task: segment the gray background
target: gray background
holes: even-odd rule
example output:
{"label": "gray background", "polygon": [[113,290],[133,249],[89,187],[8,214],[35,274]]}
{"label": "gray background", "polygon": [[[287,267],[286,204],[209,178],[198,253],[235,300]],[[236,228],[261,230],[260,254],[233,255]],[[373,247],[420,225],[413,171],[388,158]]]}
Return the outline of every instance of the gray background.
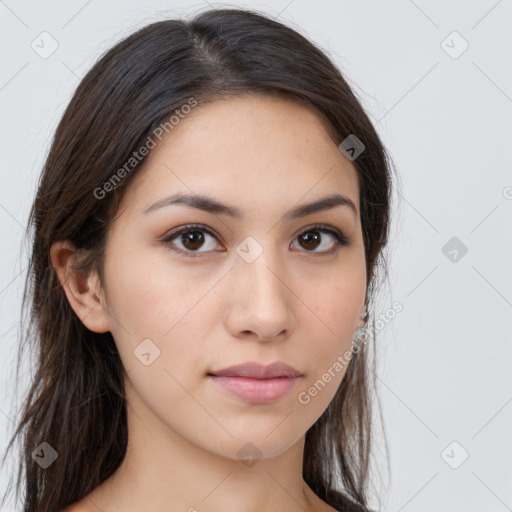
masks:
{"label": "gray background", "polygon": [[[373,485],[383,511],[504,511],[512,509],[512,427],[511,326],[512,306],[511,239],[512,187],[511,158],[512,68],[512,1],[326,1],[287,0],[270,2],[212,3],[216,8],[231,5],[258,9],[302,31],[335,59],[370,115],[393,158],[401,181],[400,197],[395,193],[390,278],[382,293],[377,313],[388,311],[395,300],[404,308],[378,332],[378,381],[391,457],[391,474],[387,472],[382,441],[378,433]],[[0,225],[2,230],[0,282],[1,344],[0,450],[12,431],[14,374],[19,313],[27,252],[20,242],[43,162],[56,125],[79,80],[104,50],[140,26],[167,17],[186,16],[208,6],[206,2],[168,1],[114,1],[22,2],[0,1],[1,69],[0,73],[1,145]],[[45,59],[30,46],[51,48],[49,36],[39,35],[46,30],[59,46]],[[0,492],[5,489],[8,467],[0,478]]]}

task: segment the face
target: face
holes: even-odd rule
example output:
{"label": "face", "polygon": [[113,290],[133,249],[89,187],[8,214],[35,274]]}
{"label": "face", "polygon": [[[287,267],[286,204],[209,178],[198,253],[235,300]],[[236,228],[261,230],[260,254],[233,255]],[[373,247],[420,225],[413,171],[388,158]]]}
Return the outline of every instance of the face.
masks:
{"label": "face", "polygon": [[[356,171],[327,134],[320,119],[307,108],[293,101],[263,96],[245,96],[196,107],[159,142],[129,186],[108,234],[103,292],[111,330],[124,365],[127,393],[133,404],[139,404],[138,416],[148,425],[171,430],[199,447],[235,460],[246,442],[255,446],[263,458],[278,455],[298,441],[329,405],[346,371],[347,359],[340,365],[340,358],[351,350],[354,331],[358,328],[366,291],[365,256],[359,214],[359,192]],[[300,377],[263,380],[210,377],[221,369],[249,362],[263,364],[282,362],[296,369]],[[177,193],[203,196],[232,208],[206,211],[185,203],[157,203]],[[292,216],[292,210],[336,193],[349,200],[323,210]]]}

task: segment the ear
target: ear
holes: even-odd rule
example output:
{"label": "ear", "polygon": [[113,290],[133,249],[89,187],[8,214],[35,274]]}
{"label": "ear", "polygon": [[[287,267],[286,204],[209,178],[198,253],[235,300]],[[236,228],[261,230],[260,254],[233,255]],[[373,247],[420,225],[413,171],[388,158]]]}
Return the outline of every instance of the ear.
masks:
{"label": "ear", "polygon": [[91,331],[99,333],[110,331],[110,318],[106,308],[106,304],[97,273],[93,272],[88,273],[83,270],[78,270],[74,267],[78,262],[78,252],[69,241],[57,241],[52,244],[50,251],[51,261],[71,306],[84,325]]}

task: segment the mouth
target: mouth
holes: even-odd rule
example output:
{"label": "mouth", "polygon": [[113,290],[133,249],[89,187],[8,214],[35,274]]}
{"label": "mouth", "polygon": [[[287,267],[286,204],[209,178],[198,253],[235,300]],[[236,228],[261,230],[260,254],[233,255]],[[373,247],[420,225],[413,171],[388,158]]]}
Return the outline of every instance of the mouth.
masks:
{"label": "mouth", "polygon": [[207,373],[207,378],[224,390],[252,404],[266,404],[274,402],[288,393],[301,380],[303,376],[299,371],[292,367],[281,362],[277,362],[270,365],[264,366],[257,363],[247,363]]}
{"label": "mouth", "polygon": [[264,379],[242,377],[209,375],[208,378],[225,390],[252,404],[267,404],[275,401],[287,394],[301,379],[301,377],[279,377]]}

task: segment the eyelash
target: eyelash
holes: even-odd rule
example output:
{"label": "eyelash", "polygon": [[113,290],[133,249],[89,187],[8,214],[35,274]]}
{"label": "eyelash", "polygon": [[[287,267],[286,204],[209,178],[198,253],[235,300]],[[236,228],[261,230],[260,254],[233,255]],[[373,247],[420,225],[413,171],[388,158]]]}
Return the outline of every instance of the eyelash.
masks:
{"label": "eyelash", "polygon": [[[198,257],[203,253],[207,253],[211,251],[184,251],[170,245],[170,242],[179,236],[190,231],[203,231],[205,232],[217,240],[217,235],[205,226],[200,224],[190,224],[170,233],[163,239],[161,241],[167,249],[181,254],[187,257]],[[298,236],[300,236],[310,231],[317,231],[331,235],[335,241],[335,246],[332,250],[320,252],[310,251],[299,251],[301,252],[310,253],[316,256],[325,256],[333,254],[337,252],[336,249],[340,246],[347,246],[350,241],[342,232],[331,228],[324,224],[315,224],[301,232]]]}

